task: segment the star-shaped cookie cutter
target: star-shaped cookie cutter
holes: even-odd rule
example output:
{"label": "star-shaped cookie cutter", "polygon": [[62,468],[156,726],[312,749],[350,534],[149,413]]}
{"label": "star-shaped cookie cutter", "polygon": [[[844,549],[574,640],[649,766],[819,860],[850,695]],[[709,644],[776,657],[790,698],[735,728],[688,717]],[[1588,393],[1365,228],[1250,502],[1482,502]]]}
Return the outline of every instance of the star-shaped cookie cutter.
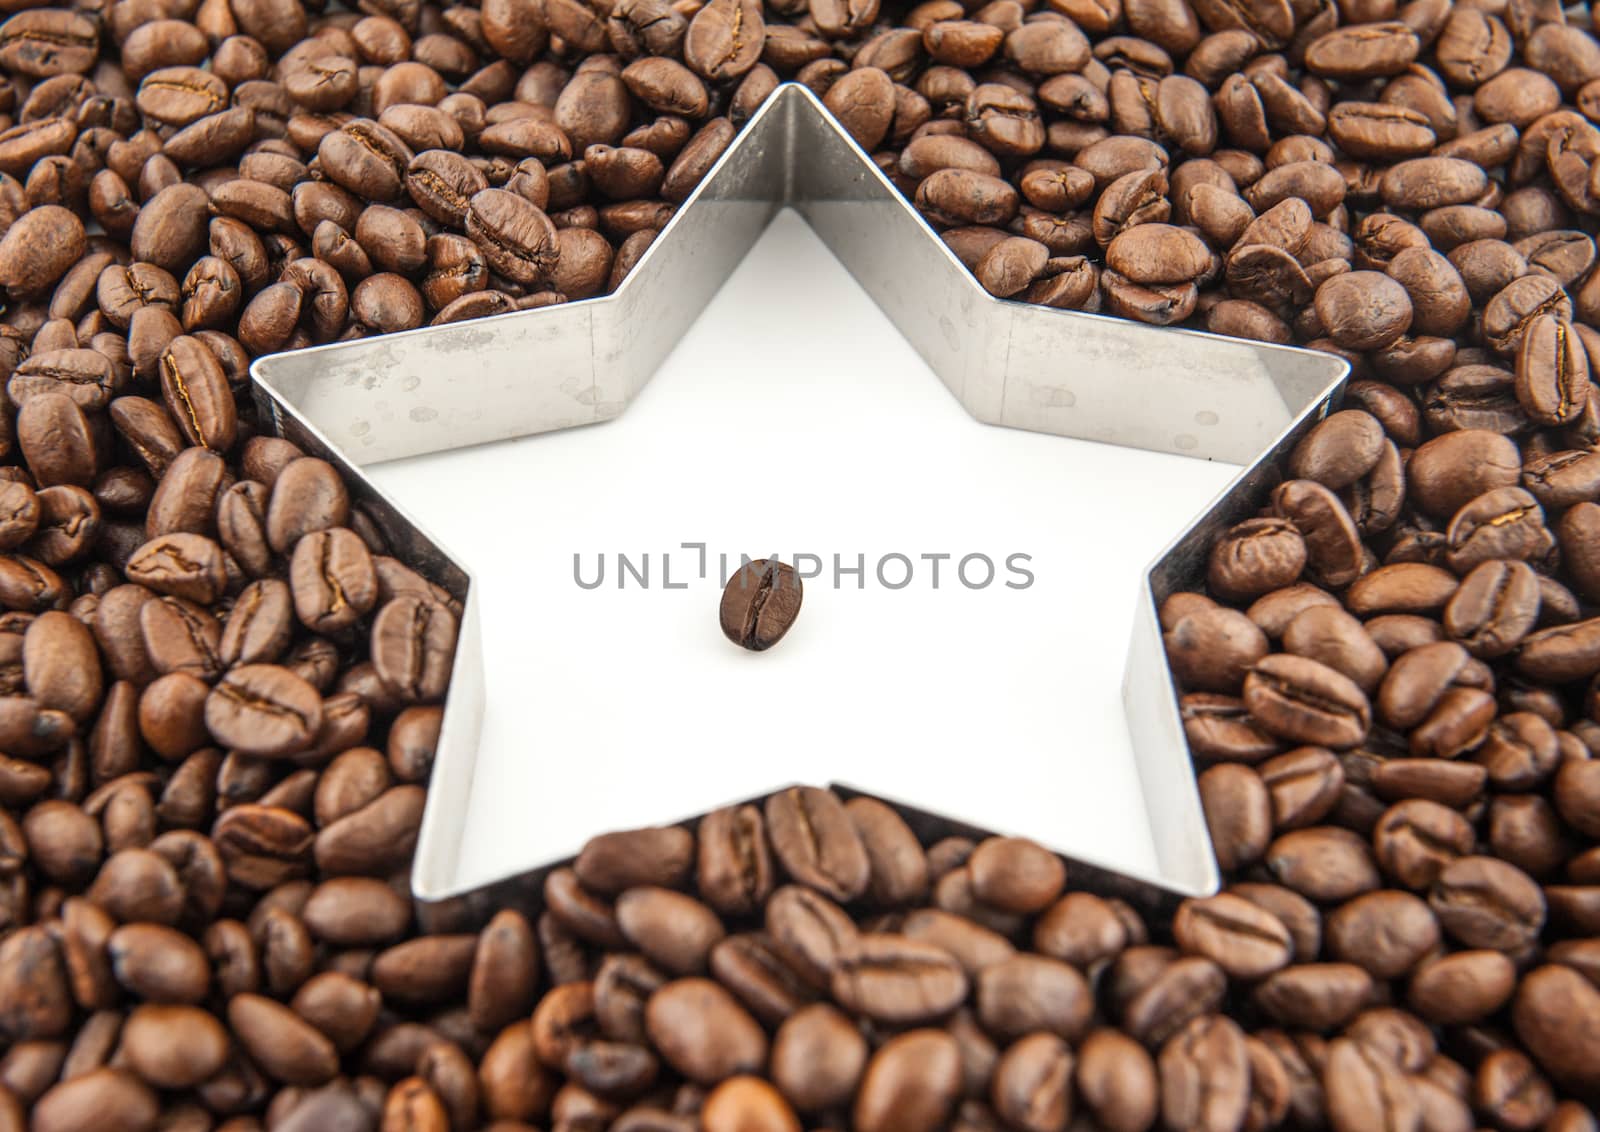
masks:
{"label": "star-shaped cookie cutter", "polygon": [[[560,861],[532,861],[485,887],[459,885],[457,877],[484,700],[479,589],[466,568],[360,472],[363,465],[606,421],[623,412],[778,212],[794,207],[976,421],[1067,437],[1247,465],[1231,485],[1158,556],[1144,574],[1125,671],[1123,697],[1156,856],[1153,876],[1074,856],[1076,880],[1159,906],[1176,897],[1212,893],[1220,884],[1156,612],[1169,593],[1197,585],[1214,532],[1257,511],[1279,478],[1275,465],[1296,439],[1337,404],[1349,369],[1343,360],[1327,354],[1001,300],[989,295],[807,87],[781,86],[744,128],[618,289],[611,296],[265,357],[252,366],[253,390],[266,425],[339,466],[402,557],[463,602],[460,635],[411,882],[418,902],[439,909],[510,899]],[[959,815],[918,811],[912,782],[902,796],[884,796],[924,830],[972,830]]]}

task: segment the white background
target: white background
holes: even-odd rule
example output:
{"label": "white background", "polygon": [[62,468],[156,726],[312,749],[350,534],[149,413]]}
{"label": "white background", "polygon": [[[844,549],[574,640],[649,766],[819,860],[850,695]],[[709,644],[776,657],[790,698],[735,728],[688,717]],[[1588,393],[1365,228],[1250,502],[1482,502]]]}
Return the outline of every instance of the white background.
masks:
{"label": "white background", "polygon": [[[674,820],[791,782],[843,782],[1005,832],[1032,836],[1064,852],[1151,871],[1155,862],[1121,711],[1120,681],[1141,569],[1231,479],[1236,467],[983,426],[969,417],[795,214],[781,215],[627,413],[608,424],[376,467],[373,475],[481,579],[488,705],[458,883],[483,881],[571,854],[594,832]],[[826,572],[807,584],[801,619],[777,648],[759,655],[733,647],[718,630],[719,555],[740,556],[818,554]],[[994,585],[970,591],[954,578],[955,559],[986,553],[1000,569]],[[894,552],[914,560],[912,584],[889,591],[872,575],[880,557]],[[868,561],[866,588],[833,588],[832,555]],[[617,588],[617,554],[650,561],[650,588]],[[1008,590],[1004,561],[1011,553],[1031,554],[1032,587]],[[575,552],[589,581],[605,555],[606,585],[585,591],[573,581]],[[923,554],[948,553],[936,590]],[[698,578],[699,555],[680,544],[706,542],[710,577]],[[661,587],[664,556],[676,585]]]}

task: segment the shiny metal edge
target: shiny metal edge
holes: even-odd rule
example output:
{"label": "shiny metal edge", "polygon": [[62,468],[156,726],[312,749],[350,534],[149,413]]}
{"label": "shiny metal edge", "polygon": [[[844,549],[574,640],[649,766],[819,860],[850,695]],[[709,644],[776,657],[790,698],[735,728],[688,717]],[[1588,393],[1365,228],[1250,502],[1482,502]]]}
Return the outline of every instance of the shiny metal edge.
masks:
{"label": "shiny metal edge", "polygon": [[[462,629],[413,870],[412,892],[438,924],[452,922],[463,911],[525,901],[555,862],[532,862],[486,884],[462,885],[457,877],[484,700],[478,592],[467,569],[360,471],[369,464],[595,423],[620,415],[783,206],[796,209],[976,421],[1031,431],[1249,465],[1143,574],[1124,678],[1124,702],[1157,858],[1156,876],[1120,872],[1104,863],[1076,860],[1075,879],[1153,909],[1216,890],[1219,880],[1157,621],[1158,604],[1170,593],[1200,583],[1206,548],[1217,530],[1259,509],[1276,481],[1276,460],[1341,397],[1349,366],[1333,355],[1000,300],[985,292],[934,231],[809,91],[785,83],[748,123],[615,293],[593,300],[264,357],[252,365],[253,389],[265,424],[336,464],[389,535],[396,553],[454,594],[462,605]],[[955,815],[932,815],[885,797],[920,828],[977,832]]]}

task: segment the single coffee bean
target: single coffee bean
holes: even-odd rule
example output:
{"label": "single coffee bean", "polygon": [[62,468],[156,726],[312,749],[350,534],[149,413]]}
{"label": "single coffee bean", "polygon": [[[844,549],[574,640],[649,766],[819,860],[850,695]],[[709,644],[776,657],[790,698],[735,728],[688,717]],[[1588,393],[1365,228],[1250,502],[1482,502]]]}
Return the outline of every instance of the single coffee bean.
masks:
{"label": "single coffee bean", "polygon": [[854,1126],[864,1132],[932,1132],[945,1124],[961,1089],[962,1073],[959,1044],[949,1034],[937,1029],[915,1029],[892,1038],[877,1050],[869,1062],[852,1110]]}
{"label": "single coffee bean", "polygon": [[842,804],[832,792],[812,787],[795,787],[769,797],[765,805],[767,829],[774,853],[791,877],[841,902],[855,900],[865,891],[870,879],[870,862],[859,834]]}
{"label": "single coffee bean", "polygon": [[864,934],[852,949],[842,953],[834,967],[831,983],[834,998],[847,1008],[884,1022],[910,1024],[936,1019],[952,1011],[966,996],[969,982],[955,958],[936,947],[889,934]]}
{"label": "single coffee bean", "polygon": [[270,757],[292,754],[308,746],[323,723],[322,699],[311,685],[285,668],[272,665],[244,665],[229,672],[206,699],[205,720],[207,728],[220,744],[254,755]]}
{"label": "single coffee bean", "polygon": [[651,995],[646,1012],[646,1026],[653,1045],[676,1070],[697,1083],[710,1086],[737,1074],[758,1072],[765,1065],[769,1043],[759,1025],[722,987],[706,979],[690,978],[669,983]]}
{"label": "single coffee bean", "polygon": [[1219,1129],[1239,1126],[1249,1102],[1250,1070],[1244,1035],[1233,1021],[1219,1015],[1211,1014],[1196,1018],[1165,1043],[1159,1055],[1161,1078],[1161,1108],[1166,1123],[1173,1128]]}
{"label": "single coffee bean", "polygon": [[778,643],[792,627],[798,616],[803,596],[803,586],[798,574],[792,567],[776,560],[756,560],[747,564],[736,573],[725,588],[720,607],[720,621],[723,633],[732,642],[752,651],[763,651]]}
{"label": "single coffee bean", "polygon": [[1237,896],[1223,893],[1206,899],[1186,901],[1179,909],[1173,927],[1175,938],[1185,952],[1210,958],[1232,977],[1243,979],[1260,978],[1286,966],[1294,956],[1288,929],[1268,911]]}
{"label": "single coffee bean", "polygon": [[1545,898],[1539,888],[1524,872],[1505,862],[1484,856],[1464,856],[1444,866],[1431,888],[1428,900],[1446,933],[1467,947],[1486,948],[1515,953],[1534,942],[1542,928],[1546,914]]}
{"label": "single coffee bean", "polygon": [[779,1028],[772,1044],[771,1074],[776,1085],[790,1103],[801,1112],[828,1110],[846,1104],[854,1095],[865,1069],[869,1052],[867,1042],[849,1018],[833,1006],[821,1003],[804,1008],[789,1017]]}
{"label": "single coffee bean", "polygon": [[1093,1013],[1089,986],[1076,969],[1063,962],[1040,956],[1018,955],[985,967],[976,978],[977,1013],[986,1031],[999,1040],[1011,1040],[1039,1030],[1048,1030],[1070,1040],[1076,1040],[1086,1031]]}

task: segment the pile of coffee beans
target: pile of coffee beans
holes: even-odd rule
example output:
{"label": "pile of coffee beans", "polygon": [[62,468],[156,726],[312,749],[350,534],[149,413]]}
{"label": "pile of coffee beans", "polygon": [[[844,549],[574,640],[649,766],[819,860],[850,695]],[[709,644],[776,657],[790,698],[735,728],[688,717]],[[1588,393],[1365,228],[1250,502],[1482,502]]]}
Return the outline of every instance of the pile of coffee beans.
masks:
{"label": "pile of coffee beans", "polygon": [[[354,11],[311,0],[0,0],[0,965],[0,1132],[655,1132],[1200,1130],[1595,1132],[1600,1053],[1600,409],[1589,375],[1600,358],[1600,53],[1587,10],[1539,0],[838,0],[362,0]],[[816,92],[994,295],[1333,351],[1355,369],[1345,408],[1303,438],[1264,510],[1218,539],[1201,593],[1171,596],[1161,614],[1226,890],[1160,919],[1070,885],[1058,859],[1011,839],[920,841],[883,805],[800,788],[678,828],[600,837],[529,906],[425,932],[407,884],[460,610],[453,597],[402,563],[332,466],[261,430],[243,390],[250,358],[273,351],[585,298],[614,288],[767,94],[793,78]]]}

